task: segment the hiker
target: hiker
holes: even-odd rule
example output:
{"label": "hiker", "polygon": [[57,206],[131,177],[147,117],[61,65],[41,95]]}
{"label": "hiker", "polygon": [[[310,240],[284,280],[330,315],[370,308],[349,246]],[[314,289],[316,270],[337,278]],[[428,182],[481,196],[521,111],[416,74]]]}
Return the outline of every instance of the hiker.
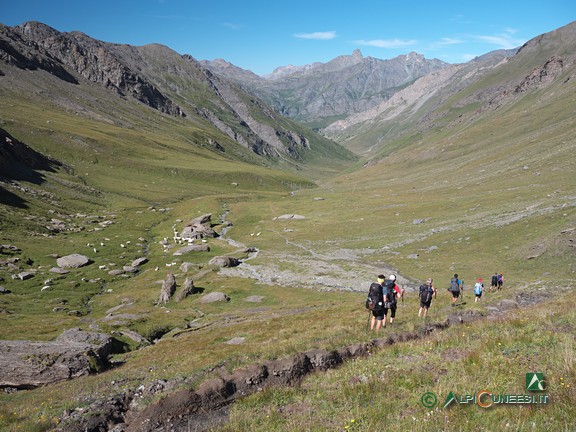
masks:
{"label": "hiker", "polygon": [[401,300],[403,303],[403,298],[405,291],[405,289],[400,287],[397,283],[397,279],[396,275],[393,274],[388,277],[393,280],[394,280],[395,284],[394,285],[394,289],[396,292],[396,298]]}
{"label": "hiker", "polygon": [[448,289],[452,294],[452,306],[455,306],[456,302],[462,293],[462,287],[463,283],[462,282],[459,278],[457,272],[452,279],[450,281],[450,286]]}
{"label": "hiker", "polygon": [[499,291],[502,287],[504,280],[503,273],[499,273],[497,277],[497,288]]}
{"label": "hiker", "polygon": [[396,276],[392,273],[383,285],[384,299],[384,314],[383,327],[386,327],[386,322],[388,310],[390,310],[391,314],[390,319],[390,324],[393,324],[395,318],[397,306],[397,299],[398,293],[400,289],[396,284]]}
{"label": "hiker", "polygon": [[492,274],[491,281],[490,291],[492,291],[492,289],[496,290],[497,289],[498,281],[498,274],[496,271],[493,276]]}
{"label": "hiker", "polygon": [[484,285],[481,278],[478,278],[478,280],[474,287],[475,301],[476,302],[478,302],[482,296]]}
{"label": "hiker", "polygon": [[370,311],[372,316],[370,322],[370,330],[376,330],[377,333],[382,326],[384,318],[384,301],[383,284],[385,280],[385,275],[378,275],[377,282],[373,282],[370,286],[366,306]]}
{"label": "hiker", "polygon": [[426,318],[429,309],[433,298],[436,298],[436,290],[434,286],[433,287],[433,282],[432,278],[428,278],[425,284],[421,285],[419,290],[420,306],[418,314],[418,317]]}

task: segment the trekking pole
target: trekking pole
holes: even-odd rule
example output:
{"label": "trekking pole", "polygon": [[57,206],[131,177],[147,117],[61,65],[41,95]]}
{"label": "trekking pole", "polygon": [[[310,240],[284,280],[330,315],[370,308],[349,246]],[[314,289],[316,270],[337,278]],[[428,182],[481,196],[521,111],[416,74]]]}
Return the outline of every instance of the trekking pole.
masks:
{"label": "trekking pole", "polygon": [[370,330],[370,326],[371,316],[372,314],[370,310],[368,312],[368,319],[366,331],[368,332]]}
{"label": "trekking pole", "polygon": [[464,282],[462,279],[461,288],[461,299],[460,303],[462,304],[463,302],[464,286]]}

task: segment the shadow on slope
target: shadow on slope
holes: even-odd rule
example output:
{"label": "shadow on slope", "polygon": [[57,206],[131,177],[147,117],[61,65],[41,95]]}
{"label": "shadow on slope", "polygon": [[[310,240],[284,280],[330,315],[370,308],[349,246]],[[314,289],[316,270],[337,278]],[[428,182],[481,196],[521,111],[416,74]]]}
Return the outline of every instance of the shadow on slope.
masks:
{"label": "shadow on slope", "polygon": [[16,207],[24,209],[28,207],[23,199],[17,195],[13,193],[8,191],[0,185],[0,204],[8,205],[9,206]]}
{"label": "shadow on slope", "polygon": [[[62,166],[62,163],[53,159],[47,157],[29,147],[16,139],[3,129],[0,129],[0,180],[9,181],[26,181],[38,185],[46,181],[42,171],[49,172],[56,172],[57,168]],[[24,200],[0,186],[0,203],[21,208],[26,208]]]}

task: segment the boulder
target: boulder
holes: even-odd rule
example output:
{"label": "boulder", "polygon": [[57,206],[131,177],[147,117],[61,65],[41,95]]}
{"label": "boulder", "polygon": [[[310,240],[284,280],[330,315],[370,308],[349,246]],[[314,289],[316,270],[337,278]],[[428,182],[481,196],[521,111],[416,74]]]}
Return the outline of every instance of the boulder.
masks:
{"label": "boulder", "polygon": [[121,336],[126,337],[139,344],[140,346],[149,345],[150,343],[146,338],[135,332],[130,330],[124,330],[117,333]]}
{"label": "boulder", "polygon": [[54,267],[49,270],[52,273],[63,274],[67,274],[70,272],[67,270],[62,268],[56,267]]}
{"label": "boulder", "polygon": [[226,301],[229,301],[230,299],[228,296],[221,292],[213,292],[204,296],[200,299],[200,303],[204,304],[207,303]]}
{"label": "boulder", "polygon": [[54,342],[41,342],[21,340],[8,340],[0,341],[0,387],[10,387],[22,389],[28,389],[78,377],[89,374],[105,367],[112,347],[112,339],[106,334],[82,331],[81,329],[71,329],[63,333]]}
{"label": "boulder", "polygon": [[210,212],[209,214],[205,214],[201,216],[195,218],[189,221],[186,225],[187,226],[191,226],[201,224],[210,224],[212,215]]}
{"label": "boulder", "polygon": [[148,262],[148,258],[142,257],[135,260],[131,263],[131,267],[137,267],[144,264]]}
{"label": "boulder", "polygon": [[123,266],[123,271],[127,273],[132,273],[134,274],[139,272],[139,270],[137,267],[133,266]]}
{"label": "boulder", "polygon": [[117,276],[122,275],[126,273],[125,270],[121,269],[114,269],[109,271],[108,270],[108,274],[112,276]]}
{"label": "boulder", "polygon": [[300,215],[296,214],[284,214],[282,215],[277,217],[272,220],[275,220],[277,219],[282,220],[300,220],[305,219],[305,216]]}
{"label": "boulder", "polygon": [[209,261],[210,266],[211,265],[215,265],[219,267],[235,267],[239,265],[240,261],[237,259],[233,257],[223,256],[217,256],[213,258]]}
{"label": "boulder", "polygon": [[226,343],[230,345],[239,345],[245,343],[246,338],[244,337],[236,337],[227,341]]}
{"label": "boulder", "polygon": [[82,267],[91,263],[92,261],[87,257],[83,255],[79,254],[72,254],[57,259],[57,265],[61,268],[77,268]]}
{"label": "boulder", "polygon": [[181,272],[186,273],[190,271],[190,270],[194,270],[198,268],[198,265],[194,264],[190,262],[183,262],[180,266],[179,268]]}
{"label": "boulder", "polygon": [[180,237],[183,239],[199,239],[208,237],[211,238],[217,237],[219,235],[211,228],[211,220],[212,214],[206,214],[193,219],[187,223],[182,231],[181,230]]}
{"label": "boulder", "polygon": [[175,256],[182,255],[186,253],[194,251],[197,252],[206,252],[210,251],[210,250],[209,246],[205,244],[197,245],[192,244],[181,248],[174,252],[173,255]]}
{"label": "boulder", "polygon": [[13,276],[14,279],[26,280],[31,278],[35,276],[35,272],[25,271]]}

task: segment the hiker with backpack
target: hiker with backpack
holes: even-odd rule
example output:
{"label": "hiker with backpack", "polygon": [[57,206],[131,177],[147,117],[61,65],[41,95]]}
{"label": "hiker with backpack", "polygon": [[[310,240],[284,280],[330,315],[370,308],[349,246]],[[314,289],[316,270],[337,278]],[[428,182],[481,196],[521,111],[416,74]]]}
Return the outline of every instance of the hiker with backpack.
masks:
{"label": "hiker with backpack", "polygon": [[405,289],[401,287],[397,284],[397,279],[396,275],[393,274],[389,276],[389,279],[391,279],[395,282],[394,285],[394,289],[396,293],[396,299],[400,299],[403,303],[403,298],[405,291]]}
{"label": "hiker with backpack", "polygon": [[436,297],[436,290],[433,284],[433,280],[430,278],[428,278],[426,284],[421,285],[419,289],[420,306],[418,314],[418,317],[426,318],[429,309],[431,304],[432,299]]}
{"label": "hiker with backpack", "polygon": [[388,310],[390,310],[391,314],[390,319],[390,325],[394,322],[395,317],[397,308],[397,299],[400,288],[396,284],[396,276],[393,274],[391,274],[388,279],[384,281],[383,287],[384,297],[384,314],[383,327],[386,327],[386,322]]}
{"label": "hiker with backpack", "polygon": [[504,278],[503,273],[499,273],[497,277],[497,288],[499,291],[502,287],[504,280]]}
{"label": "hiker with backpack", "polygon": [[458,274],[454,274],[454,276],[450,281],[450,286],[447,291],[450,291],[452,295],[452,306],[455,306],[458,299],[462,293],[462,285],[463,285],[462,281],[458,278]]}
{"label": "hiker with backpack", "polygon": [[481,298],[484,286],[484,285],[481,278],[478,278],[478,280],[474,287],[475,301],[476,302],[478,302],[480,299]]}
{"label": "hiker with backpack", "polygon": [[491,278],[491,282],[490,291],[492,291],[492,289],[496,290],[498,286],[498,273],[496,272]]}
{"label": "hiker with backpack", "polygon": [[378,282],[374,282],[370,285],[368,295],[366,302],[366,307],[370,312],[371,316],[370,323],[370,330],[376,330],[377,333],[382,326],[385,314],[383,284],[385,280],[385,275],[378,275]]}

